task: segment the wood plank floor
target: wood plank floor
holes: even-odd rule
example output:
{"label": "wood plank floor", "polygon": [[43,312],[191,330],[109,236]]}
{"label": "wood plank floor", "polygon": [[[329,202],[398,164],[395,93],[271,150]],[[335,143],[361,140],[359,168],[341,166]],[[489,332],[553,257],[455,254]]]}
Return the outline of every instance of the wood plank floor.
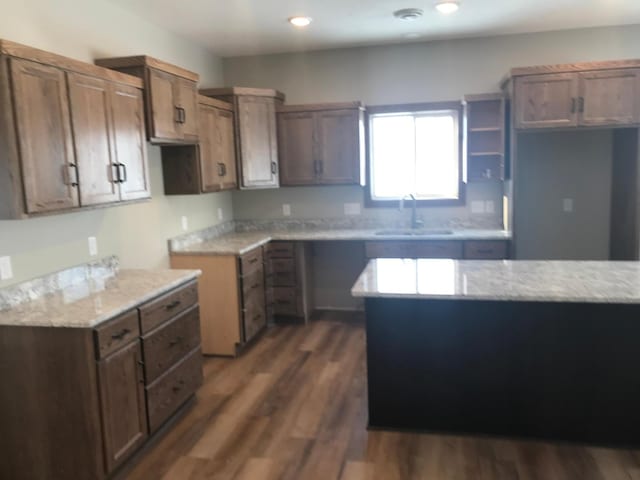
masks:
{"label": "wood plank floor", "polygon": [[277,326],[270,329],[254,346],[238,359],[211,358],[205,361],[205,384],[198,392],[196,405],[144,456],[126,478],[134,480],[167,479],[191,480],[200,479],[266,480],[279,479],[304,480],[413,480],[640,480],[640,451],[620,450],[502,439],[367,431],[365,337],[363,319],[350,314],[327,313],[307,326]]}

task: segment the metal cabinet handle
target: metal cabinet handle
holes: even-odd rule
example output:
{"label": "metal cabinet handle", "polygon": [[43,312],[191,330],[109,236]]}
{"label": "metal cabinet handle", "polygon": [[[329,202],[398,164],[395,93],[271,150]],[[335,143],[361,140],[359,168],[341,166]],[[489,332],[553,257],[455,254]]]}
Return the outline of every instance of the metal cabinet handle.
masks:
{"label": "metal cabinet handle", "polygon": [[121,183],[120,168],[118,163],[115,163],[111,165],[112,169],[112,183],[116,184]]}
{"label": "metal cabinet handle", "polygon": [[585,99],[584,97],[580,97],[578,101],[579,106],[578,107],[580,113],[584,113],[585,103]]}
{"label": "metal cabinet handle", "polygon": [[127,334],[131,333],[131,330],[125,328],[120,332],[112,334],[112,339],[117,340],[122,340]]}
{"label": "metal cabinet handle", "polygon": [[[126,165],[122,163],[118,163],[118,167],[119,175],[118,173],[119,183],[126,183],[128,179]],[[122,169],[122,174],[120,174],[120,169]]]}
{"label": "metal cabinet handle", "polygon": [[225,165],[222,163],[218,163],[218,176],[224,176],[225,174]]}
{"label": "metal cabinet handle", "polygon": [[169,347],[172,347],[182,342],[183,341],[183,337],[181,336],[177,336],[175,339],[170,342],[169,343]]}
{"label": "metal cabinet handle", "polygon": [[166,305],[165,308],[167,310],[171,310],[177,307],[181,304],[181,302],[180,300],[176,300]]}
{"label": "metal cabinet handle", "polygon": [[180,107],[181,115],[181,122],[182,124],[186,123],[186,110],[184,108]]}
{"label": "metal cabinet handle", "polygon": [[577,102],[576,98],[572,98],[571,101],[571,114],[576,113],[576,106]]}
{"label": "metal cabinet handle", "polygon": [[70,163],[69,166],[70,169],[73,170],[73,179],[70,179],[70,186],[73,187],[78,187],[79,185],[79,174],[77,164],[73,163]]}
{"label": "metal cabinet handle", "polygon": [[175,123],[181,123],[181,116],[182,118],[181,112],[181,108],[177,106],[174,107],[175,111],[175,115],[174,119]]}
{"label": "metal cabinet handle", "polygon": [[277,166],[276,162],[271,162],[271,173],[273,174],[277,174]]}

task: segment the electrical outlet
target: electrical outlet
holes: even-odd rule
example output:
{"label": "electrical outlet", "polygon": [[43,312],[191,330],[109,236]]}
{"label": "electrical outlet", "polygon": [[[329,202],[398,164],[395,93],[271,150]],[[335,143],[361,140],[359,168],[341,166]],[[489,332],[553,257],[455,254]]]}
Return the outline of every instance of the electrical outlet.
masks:
{"label": "electrical outlet", "polygon": [[88,237],[88,242],[89,254],[92,258],[93,257],[98,255],[98,248],[97,241],[96,237]]}
{"label": "electrical outlet", "polygon": [[181,226],[183,231],[187,231],[188,229],[188,219],[186,216],[182,216],[181,219]]}
{"label": "electrical outlet", "polygon": [[485,202],[483,201],[472,201],[471,204],[471,213],[476,214],[484,214],[485,212]]}
{"label": "electrical outlet", "polygon": [[285,216],[287,217],[291,215],[291,205],[289,204],[283,204],[282,206],[282,210],[283,216]]}
{"label": "electrical outlet", "polygon": [[224,215],[223,210],[221,207],[218,207],[217,212],[218,220],[221,221],[224,219]]}
{"label": "electrical outlet", "polygon": [[489,201],[485,201],[485,213],[490,214],[496,213],[495,212],[495,206],[494,201],[488,200]]}
{"label": "electrical outlet", "polygon": [[574,202],[572,198],[566,198],[564,199],[563,200],[563,210],[565,213],[569,213],[573,212],[574,208]]}
{"label": "electrical outlet", "polygon": [[8,280],[13,278],[13,273],[11,261],[11,257],[7,256],[3,256],[5,257],[0,257],[0,280]]}
{"label": "electrical outlet", "polygon": [[344,214],[348,216],[351,216],[360,215],[361,211],[361,207],[359,203],[345,203],[344,206]]}

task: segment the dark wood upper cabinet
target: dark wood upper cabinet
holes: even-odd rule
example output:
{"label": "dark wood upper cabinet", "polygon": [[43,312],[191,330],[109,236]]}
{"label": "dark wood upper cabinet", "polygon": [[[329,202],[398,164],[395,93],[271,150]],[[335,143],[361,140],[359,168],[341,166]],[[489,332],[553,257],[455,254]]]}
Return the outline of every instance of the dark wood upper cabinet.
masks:
{"label": "dark wood upper cabinet", "polygon": [[307,185],[316,184],[339,185],[360,184],[364,183],[363,110],[359,102],[350,103],[288,106],[281,107],[278,113],[278,126],[280,155],[281,185]]}
{"label": "dark wood upper cabinet", "polygon": [[13,89],[12,96],[15,115],[15,131],[18,142],[19,159],[7,160],[22,171],[22,180],[27,214],[42,213],[71,208],[79,206],[79,195],[78,191],[79,173],[74,153],[69,110],[69,102],[64,71],[57,68],[26,60],[14,58],[4,59],[9,62]]}
{"label": "dark wood upper cabinet", "polygon": [[134,77],[0,39],[0,148],[0,218],[21,218],[129,200],[146,198],[150,196],[142,102],[142,81]]}
{"label": "dark wood upper cabinet", "polygon": [[568,127],[577,126],[578,122],[577,108],[578,80],[576,74],[556,74],[537,75],[528,77],[517,78],[515,82],[515,99],[516,127],[521,129],[532,128]]}
{"label": "dark wood upper cabinet", "polygon": [[191,146],[166,146],[162,148],[163,174],[164,178],[165,194],[169,195],[178,194],[196,194],[214,192],[237,188],[236,164],[233,121],[234,117],[232,104],[200,95],[198,108],[199,128],[199,144]]}
{"label": "dark wood upper cabinet", "polygon": [[624,125],[640,123],[640,70],[630,69],[632,70],[612,70],[588,72],[579,74],[580,95],[578,100],[579,124],[587,126],[614,125]]}
{"label": "dark wood upper cabinet", "polygon": [[124,57],[99,59],[94,62],[98,65],[132,75],[144,80],[145,84],[146,100],[147,134],[148,140],[153,144],[163,145],[172,144],[193,144],[198,142],[197,85],[200,76],[195,73],[148,56]]}
{"label": "dark wood upper cabinet", "polygon": [[137,336],[134,341],[127,346],[109,356],[98,363],[98,383],[100,395],[103,429],[103,438],[105,454],[106,471],[111,472],[126,459],[144,442],[148,435],[147,414],[145,399],[144,379],[142,371],[142,360],[140,340]]}
{"label": "dark wood upper cabinet", "polygon": [[640,62],[634,60],[624,61],[598,62],[578,64],[517,68],[510,71],[514,82],[514,127],[519,129],[582,127],[610,127],[636,125],[640,123]]}
{"label": "dark wood upper cabinet", "polygon": [[284,95],[274,90],[231,87],[200,90],[202,95],[215,98],[232,103],[235,111],[236,152],[238,169],[239,185],[241,189],[274,188],[279,187],[277,128],[276,127],[276,109],[284,100]]}

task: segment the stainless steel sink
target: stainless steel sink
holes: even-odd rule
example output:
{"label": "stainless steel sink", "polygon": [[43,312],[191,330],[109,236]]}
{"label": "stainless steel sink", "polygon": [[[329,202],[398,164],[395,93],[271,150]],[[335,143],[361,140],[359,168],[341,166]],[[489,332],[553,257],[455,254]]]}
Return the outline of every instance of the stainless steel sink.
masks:
{"label": "stainless steel sink", "polygon": [[443,235],[452,235],[454,231],[443,229],[398,229],[396,230],[385,230],[379,231],[374,234],[384,236],[420,236]]}

